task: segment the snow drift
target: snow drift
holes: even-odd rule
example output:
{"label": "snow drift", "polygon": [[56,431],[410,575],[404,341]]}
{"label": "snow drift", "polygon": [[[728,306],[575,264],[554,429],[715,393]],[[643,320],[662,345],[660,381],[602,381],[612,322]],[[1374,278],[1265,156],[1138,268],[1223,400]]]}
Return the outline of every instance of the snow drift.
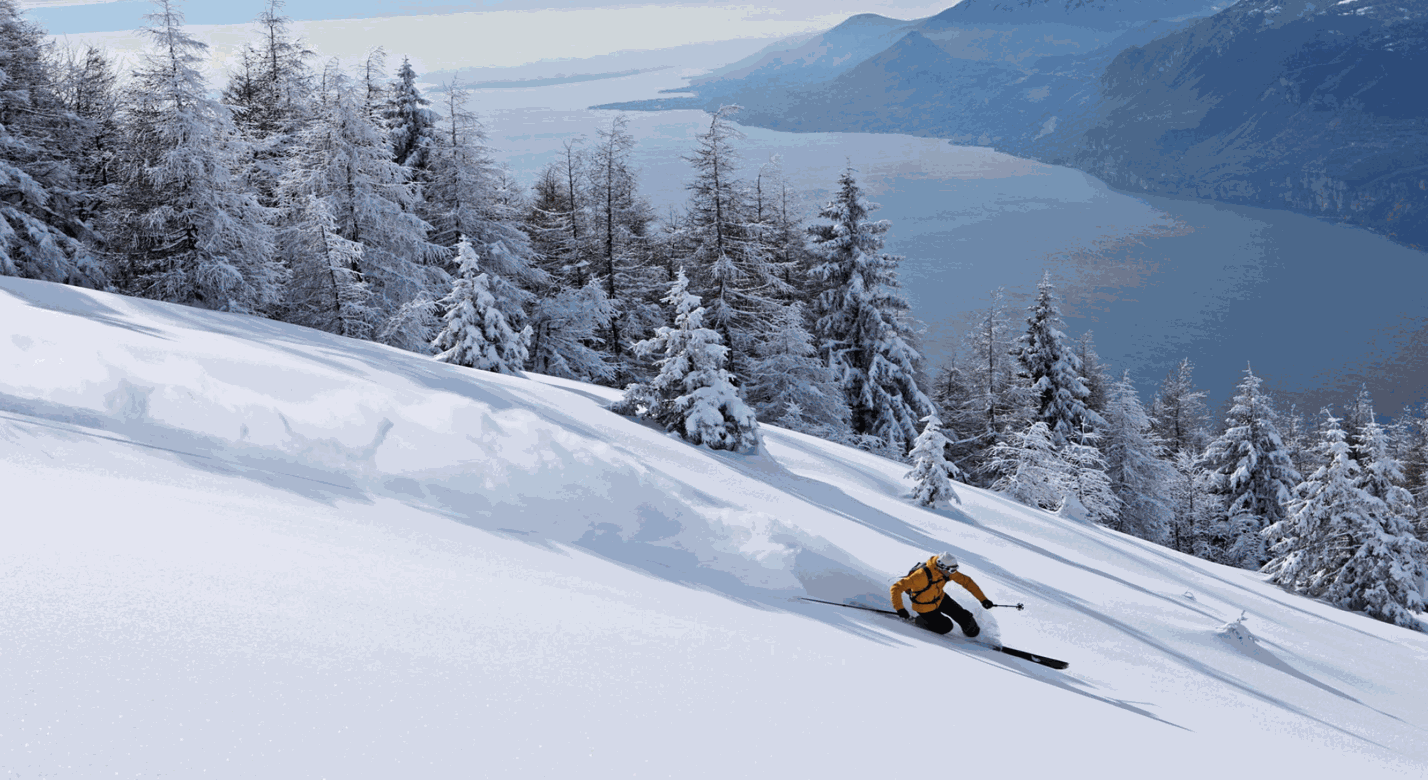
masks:
{"label": "snow drift", "polygon": [[[1230,570],[960,485],[961,506],[932,512],[912,504],[906,466],[766,425],[764,447],[750,455],[709,452],[604,409],[618,393],[577,383],[476,372],[388,348],[246,316],[220,314],[6,277],[0,280],[0,698],[0,766],[6,776],[363,777],[647,776],[652,777],[872,776],[922,766],[936,749],[960,772],[1025,777],[1084,772],[1106,777],[1198,777],[1232,771],[1409,778],[1428,770],[1428,637],[1286,594],[1251,572]],[[1060,673],[869,613],[798,602],[799,595],[885,606],[889,582],[938,550],[951,549],[994,601],[1026,601],[1028,610],[992,616],[963,599],[1008,644],[1071,661]]]}

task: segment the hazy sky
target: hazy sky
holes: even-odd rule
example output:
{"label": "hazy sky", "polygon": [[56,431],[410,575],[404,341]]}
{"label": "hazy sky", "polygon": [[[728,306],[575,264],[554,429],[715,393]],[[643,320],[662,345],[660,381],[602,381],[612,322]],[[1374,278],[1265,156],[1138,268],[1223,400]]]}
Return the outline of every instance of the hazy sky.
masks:
{"label": "hazy sky", "polygon": [[[919,0],[800,0],[762,4],[669,2],[644,4],[617,3],[602,0],[288,0],[284,12],[295,22],[293,30],[322,56],[352,61],[379,45],[397,60],[408,55],[419,73],[463,67],[509,67],[538,62],[577,60],[618,52],[641,51],[736,39],[774,39],[827,29],[854,14],[868,12],[909,19],[932,15],[954,3]],[[147,45],[134,33],[154,6],[147,0],[19,0],[37,22],[63,43],[75,47],[95,45],[108,50],[123,66]],[[266,6],[265,0],[189,0],[177,3],[192,31],[212,47],[211,76],[224,72],[253,31],[253,20]]]}
{"label": "hazy sky", "polygon": [[[295,20],[347,19],[499,11],[567,11],[577,9],[628,9],[634,7],[656,7],[693,11],[737,13],[750,22],[773,21],[788,23],[821,21],[869,11],[902,19],[928,16],[954,4],[955,0],[932,2],[925,0],[797,0],[778,2],[720,3],[676,2],[648,3],[611,2],[607,0],[288,0],[284,13]],[[30,9],[33,17],[54,34],[123,30],[139,27],[142,15],[152,7],[148,0],[20,0],[21,6]],[[264,0],[190,0],[178,3],[191,24],[218,25],[251,21],[265,6]]]}

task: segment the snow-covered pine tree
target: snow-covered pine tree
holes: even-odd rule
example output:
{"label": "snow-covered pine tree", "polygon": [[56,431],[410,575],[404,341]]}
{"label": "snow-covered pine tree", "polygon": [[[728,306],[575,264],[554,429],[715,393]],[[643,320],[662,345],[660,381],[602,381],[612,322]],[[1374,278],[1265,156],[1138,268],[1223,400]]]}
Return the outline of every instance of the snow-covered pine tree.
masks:
{"label": "snow-covered pine tree", "polygon": [[[758,344],[750,369],[751,377],[744,387],[746,400],[761,421],[778,423],[796,430],[836,441],[844,441],[848,435],[849,411],[836,375],[819,358],[804,325],[805,316],[801,303],[795,302],[781,309],[775,325],[766,339]],[[798,413],[790,413],[790,404],[796,405]]]}
{"label": "snow-covered pine tree", "polygon": [[1211,442],[1197,463],[1197,468],[1206,471],[1210,491],[1218,497],[1217,520],[1211,543],[1219,562],[1251,569],[1259,569],[1267,560],[1265,539],[1261,531],[1282,521],[1293,489],[1301,480],[1286,451],[1274,422],[1274,412],[1269,398],[1260,388],[1262,382],[1247,366],[1244,379],[1238,385],[1222,434]]}
{"label": "snow-covered pine tree", "polygon": [[593,245],[593,271],[603,284],[606,297],[616,312],[604,334],[603,345],[617,371],[617,381],[624,382],[633,378],[638,371],[629,343],[642,338],[663,322],[658,272],[647,263],[649,252],[649,230],[653,217],[650,207],[639,194],[637,172],[630,161],[635,141],[628,129],[628,119],[618,114],[607,128],[599,128],[597,142],[586,157],[590,232]]}
{"label": "snow-covered pine tree", "polygon": [[1167,462],[1171,470],[1170,479],[1166,486],[1165,499],[1173,509],[1172,522],[1166,544],[1176,550],[1208,559],[1213,557],[1209,544],[1211,537],[1210,530],[1216,518],[1216,509],[1219,505],[1218,498],[1209,493],[1207,476],[1196,467],[1197,454],[1185,450],[1173,455]]}
{"label": "snow-covered pine tree", "polygon": [[1152,430],[1164,444],[1168,453],[1173,456],[1183,452],[1198,455],[1208,442],[1208,418],[1204,402],[1206,393],[1195,388],[1193,378],[1193,363],[1186,357],[1166,375],[1149,412]]}
{"label": "snow-covered pine tree", "polygon": [[1088,330],[1075,340],[1074,349],[1080,362],[1080,374],[1087,389],[1085,401],[1086,407],[1099,416],[1104,417],[1109,400],[1111,388],[1115,381],[1109,372],[1109,368],[1102,360],[1096,351],[1093,338],[1093,332]]}
{"label": "snow-covered pine tree", "polygon": [[1127,371],[1109,389],[1104,417],[1106,422],[1100,447],[1106,458],[1106,472],[1113,490],[1121,504],[1119,519],[1111,525],[1119,530],[1159,544],[1170,543],[1175,509],[1170,493],[1176,475],[1172,466],[1160,457],[1162,445],[1155,433]]}
{"label": "snow-covered pine tree", "polygon": [[1071,492],[1069,482],[1074,479],[1072,468],[1053,444],[1049,427],[1045,422],[1035,421],[1022,431],[1010,433],[1006,440],[995,444],[990,452],[989,465],[994,472],[1001,475],[991,489],[1025,505],[1051,511],[1058,510]]}
{"label": "snow-covered pine tree", "polygon": [[675,310],[674,327],[659,327],[654,337],[635,344],[636,353],[646,356],[658,355],[659,374],[647,384],[633,384],[627,390],[624,404],[616,407],[622,411],[634,411],[662,426],[666,431],[678,431],[686,441],[718,450],[745,451],[758,447],[760,440],[757,420],[753,412],[741,399],[726,365],[727,351],[718,332],[703,326],[704,309],[697,296],[689,292],[689,281],[681,269],[665,300]]}
{"label": "snow-covered pine tree", "polygon": [[1382,503],[1382,509],[1396,520],[1390,522],[1385,520],[1385,525],[1411,524],[1416,515],[1412,493],[1406,489],[1405,471],[1402,462],[1393,455],[1393,445],[1389,430],[1376,421],[1370,401],[1367,420],[1355,441],[1351,442],[1354,457],[1361,465],[1360,479],[1356,484],[1370,496]]}
{"label": "snow-covered pine tree", "polygon": [[[431,240],[440,246],[453,248],[463,236],[482,257],[482,268],[490,277],[492,294],[517,328],[528,322],[527,314],[534,302],[534,291],[548,288],[552,281],[542,267],[530,238],[519,226],[525,205],[512,203],[502,192],[504,185],[499,167],[486,144],[486,136],[478,118],[468,109],[469,90],[453,82],[446,87],[443,106],[446,115],[431,129],[432,136],[422,142],[422,167],[414,166],[415,155],[407,158],[407,167],[422,178],[422,196],[417,211],[432,227]],[[565,316],[576,309],[564,307]]]}
{"label": "snow-covered pine tree", "polygon": [[567,178],[560,160],[549,164],[539,173],[533,186],[529,204],[522,222],[522,229],[529,236],[538,264],[561,290],[582,287],[588,278],[588,267],[582,264],[578,241],[579,231],[576,212],[571,210],[573,199],[568,189]]}
{"label": "snow-covered pine tree", "polygon": [[1291,406],[1288,412],[1276,416],[1276,425],[1280,431],[1285,450],[1298,473],[1302,475],[1313,472],[1320,465],[1315,461],[1312,449],[1312,432],[1308,430],[1303,415],[1295,404]]}
{"label": "snow-covered pine tree", "polygon": [[548,293],[538,296],[533,305],[529,326],[532,330],[530,353],[530,371],[553,376],[602,383],[614,381],[616,372],[605,353],[595,348],[600,342],[599,332],[605,329],[615,312],[598,280],[592,279],[582,288],[550,287]]}
{"label": "snow-covered pine tree", "polygon": [[226,108],[210,97],[199,68],[208,47],[185,30],[183,14],[173,0],[154,0],[155,11],[145,16],[150,25],[142,31],[154,46],[135,73],[128,95],[126,156],[123,165],[123,187],[112,202],[108,217],[110,245],[121,255],[123,285],[131,292],[149,298],[219,310],[255,313],[268,311],[279,301],[284,272],[274,257],[273,213],[234,174],[248,155]]}
{"label": "snow-covered pine tree", "polygon": [[327,200],[309,194],[300,206],[292,209],[294,221],[287,235],[289,250],[305,258],[305,262],[295,265],[286,301],[287,310],[297,316],[290,318],[295,323],[358,339],[370,340],[382,322],[381,312],[373,303],[371,290],[362,275],[363,245],[341,236]]}
{"label": "snow-covered pine tree", "polygon": [[732,118],[739,106],[724,106],[713,114],[709,130],[696,137],[697,146],[692,156],[685,158],[695,168],[695,178],[686,186],[691,194],[683,242],[690,267],[691,289],[706,302],[708,325],[719,332],[730,349],[729,366],[737,374],[746,374],[745,361],[753,356],[753,345],[764,336],[781,299],[786,298],[784,282],[776,274],[767,245],[763,244],[761,227],[754,222],[746,183],[738,177],[740,158],[736,145],[744,136],[733,124]]}
{"label": "snow-covered pine tree", "polygon": [[445,311],[445,325],[431,345],[438,351],[435,359],[449,363],[504,374],[519,375],[527,359],[531,333],[529,328],[519,331],[513,329],[491,293],[489,276],[480,270],[478,254],[464,238],[458,241],[456,251],[459,273],[449,294],[439,302]]}
{"label": "snow-covered pine tree", "polygon": [[1070,468],[1066,485],[1066,498],[1060,510],[1061,514],[1080,520],[1115,527],[1121,527],[1118,522],[1122,504],[1107,473],[1107,464],[1101,451],[1101,435],[1093,430],[1064,445],[1060,454]]}
{"label": "snow-covered pine tree", "polygon": [[1353,554],[1354,534],[1367,523],[1368,498],[1355,484],[1359,477],[1360,466],[1354,459],[1339,418],[1334,417],[1327,408],[1321,411],[1320,438],[1315,448],[1324,464],[1296,488],[1297,496],[1287,517],[1265,529],[1265,535],[1273,540],[1273,557],[1263,568],[1272,581],[1294,591],[1317,597],[1324,595],[1331,581]]}
{"label": "snow-covered pine tree", "polygon": [[[416,84],[417,77],[408,57],[404,57],[396,79],[388,90],[382,111],[394,162],[407,167],[415,172],[425,171],[429,163],[428,155],[436,132],[436,113],[429,108],[431,102],[422,95]],[[419,173],[412,178],[421,179]]]}
{"label": "snow-covered pine tree", "polygon": [[1404,484],[1412,495],[1418,518],[1416,533],[1421,540],[1428,541],[1428,404],[1419,407],[1419,411],[1416,415],[1409,409],[1405,408],[1396,426],[1398,434],[1395,438],[1397,455],[1404,468]]}
{"label": "snow-covered pine tree", "polygon": [[976,414],[975,423],[970,416],[956,428],[969,438],[977,437],[969,455],[967,471],[983,486],[995,483],[1002,475],[989,472],[985,468],[989,451],[997,444],[1005,441],[1009,431],[1024,430],[1030,423],[1031,391],[1018,379],[1017,346],[1004,287],[991,291],[988,308],[981,313],[965,337],[961,350],[963,372],[970,396],[967,412]]}
{"label": "snow-covered pine tree", "polygon": [[[386,60],[387,55],[384,47],[378,46],[368,51],[361,66],[360,83],[357,88],[361,93],[359,100],[362,112],[373,124],[385,133],[385,109],[390,88]],[[341,86],[338,82],[345,81],[345,77],[339,77],[338,81],[326,80],[323,90],[325,94]]]}
{"label": "snow-covered pine tree", "polygon": [[773,155],[757,172],[754,189],[754,221],[760,226],[762,240],[768,251],[771,265],[785,284],[784,294],[789,302],[794,300],[807,301],[813,297],[809,285],[808,271],[813,260],[807,246],[807,231],[801,216],[803,209],[800,199],[787,178],[780,155]]}
{"label": "snow-covered pine tree", "polygon": [[[450,289],[451,277],[442,267],[447,251],[427,241],[429,225],[413,212],[417,197],[407,169],[392,161],[384,137],[363,110],[359,92],[339,73],[329,73],[326,80],[330,89],[314,121],[303,130],[296,143],[291,166],[279,184],[279,196],[284,204],[283,255],[294,274],[294,284],[317,282],[325,286],[327,261],[304,250],[315,241],[309,233],[314,223],[303,218],[311,195],[324,200],[333,220],[332,226],[340,238],[361,245],[360,266],[352,269],[357,279],[371,290],[371,304],[382,320],[374,335],[387,344],[419,352],[427,351],[435,324],[434,301]],[[313,326],[337,321],[335,309],[287,310],[283,319]],[[316,289],[294,290],[295,299],[320,307],[333,298]],[[318,269],[304,269],[303,265],[316,263]]]}
{"label": "snow-covered pine tree", "polygon": [[1344,420],[1344,428],[1353,458],[1359,461],[1364,451],[1364,440],[1368,427],[1376,422],[1376,414],[1371,395],[1363,384],[1345,409]]}
{"label": "snow-covered pine tree", "polygon": [[[965,357],[954,353],[936,372],[928,388],[928,395],[937,410],[937,416],[952,431],[978,431],[983,421],[977,408],[973,389],[968,386],[967,374],[964,367]],[[981,457],[990,447],[981,436],[974,435],[949,442],[946,456],[964,472],[963,478],[971,484],[969,477],[980,467]]]}
{"label": "snow-covered pine tree", "polygon": [[951,502],[961,504],[960,499],[951,483],[951,478],[960,478],[961,474],[956,466],[946,461],[944,452],[949,440],[942,430],[941,420],[934,414],[923,418],[924,428],[917,438],[909,455],[915,467],[904,478],[915,480],[913,497],[921,506],[934,507]]}
{"label": "snow-covered pine tree", "polygon": [[1276,556],[1265,568],[1273,581],[1288,588],[1400,626],[1424,630],[1415,614],[1424,610],[1421,579],[1428,574],[1428,545],[1415,537],[1403,511],[1407,504],[1406,491],[1394,483],[1401,475],[1400,465],[1389,455],[1387,437],[1377,422],[1367,422],[1359,444],[1352,446],[1338,420],[1326,412],[1319,450],[1326,464],[1299,487],[1301,499],[1291,516],[1265,533],[1280,540],[1275,547]]}
{"label": "snow-covered pine tree", "polygon": [[1404,486],[1403,464],[1393,456],[1389,433],[1376,419],[1366,391],[1362,394],[1368,406],[1365,424],[1353,447],[1361,469],[1357,485],[1370,499],[1368,518],[1370,522],[1358,550],[1346,566],[1340,584],[1330,590],[1329,597],[1350,608],[1391,623],[1419,630],[1425,628],[1414,615],[1425,610],[1425,597],[1421,585],[1428,576],[1428,544],[1417,537],[1414,526],[1416,514],[1412,494]]}
{"label": "snow-covered pine tree", "polygon": [[1018,358],[1034,399],[1034,419],[1045,422],[1056,446],[1061,447],[1103,422],[1086,404],[1090,392],[1081,373],[1082,368],[1080,359],[1067,341],[1053,284],[1047,271],[1038,285],[1038,295],[1027,319],[1027,329],[1020,339]]}
{"label": "snow-covered pine tree", "polygon": [[291,19],[283,14],[285,0],[269,0],[257,19],[258,37],[247,45],[241,55],[242,67],[231,77],[223,95],[223,102],[232,108],[236,125],[252,148],[252,162],[247,177],[264,205],[277,206],[277,190],[298,133],[312,118],[316,96],[315,77],[307,61],[315,55],[301,40],[294,38],[290,30]]}
{"label": "snow-covered pine tree", "polygon": [[90,220],[103,203],[106,189],[116,180],[114,171],[122,138],[120,119],[120,95],[117,75],[103,50],[90,46],[82,54],[71,50],[57,57],[53,66],[56,91],[59,101],[74,119],[69,132],[63,135],[55,134],[52,142],[63,142],[78,179],[78,189],[90,195],[80,199],[83,217]]}
{"label": "snow-covered pine tree", "polygon": [[828,366],[838,374],[851,412],[853,433],[875,437],[898,455],[905,453],[918,434],[918,421],[936,410],[916,382],[922,358],[916,349],[906,301],[901,292],[896,269],[902,258],[880,252],[890,223],[866,219],[877,206],[865,201],[850,165],[839,178],[839,191],[818,214],[826,223],[809,227],[817,264],[810,272],[818,294],[813,303],[815,345]]}
{"label": "snow-covered pine tree", "polygon": [[109,276],[88,242],[94,239],[84,221],[87,197],[75,173],[75,164],[84,161],[80,135],[87,129],[54,92],[55,80],[44,58],[44,32],[24,18],[16,0],[0,0],[0,182],[4,183],[0,206],[0,276],[16,276],[104,289]]}
{"label": "snow-covered pine tree", "polygon": [[1205,511],[1214,502],[1200,490],[1199,471],[1194,464],[1209,440],[1208,417],[1204,402],[1206,392],[1196,389],[1193,379],[1194,364],[1186,357],[1167,373],[1149,411],[1152,434],[1163,444],[1166,462],[1176,471],[1166,494],[1173,512],[1169,544],[1176,550],[1193,554],[1197,540],[1201,539],[1206,523]]}

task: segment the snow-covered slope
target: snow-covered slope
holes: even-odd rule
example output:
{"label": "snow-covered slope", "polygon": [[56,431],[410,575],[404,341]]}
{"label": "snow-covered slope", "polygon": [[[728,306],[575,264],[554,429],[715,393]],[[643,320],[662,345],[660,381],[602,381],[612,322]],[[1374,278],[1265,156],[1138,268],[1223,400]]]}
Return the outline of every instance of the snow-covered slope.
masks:
{"label": "snow-covered slope", "polygon": [[[960,487],[962,507],[933,513],[907,503],[906,466],[768,427],[765,452],[746,456],[707,452],[604,410],[610,391],[556,380],[504,378],[287,325],[0,277],[0,753],[0,777],[873,777],[925,768],[992,777],[1217,777],[1229,775],[1419,777],[1428,769],[1428,637],[1282,593],[1251,573],[1226,569]],[[794,601],[801,595],[885,604],[889,580],[940,549],[953,549],[994,601],[1027,603],[1026,612],[976,613],[1008,644],[1071,661],[1061,673],[872,614]]]}

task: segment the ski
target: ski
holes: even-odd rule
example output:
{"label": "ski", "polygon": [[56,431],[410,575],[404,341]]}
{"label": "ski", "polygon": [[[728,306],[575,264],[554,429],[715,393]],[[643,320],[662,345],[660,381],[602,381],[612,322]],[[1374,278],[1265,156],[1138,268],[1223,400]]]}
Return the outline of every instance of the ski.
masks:
{"label": "ski", "polygon": [[1004,646],[1001,646],[994,649],[1006,654],[1046,666],[1053,669],[1065,669],[1069,666],[1068,662]]}
{"label": "ski", "polygon": [[[1070,667],[1068,662],[1042,655],[1036,654],[1005,646],[997,646],[978,643],[968,638],[968,642],[992,649],[1005,654],[1055,669],[1061,670]],[[861,610],[887,615],[902,619],[895,611],[851,604],[847,604],[804,597],[799,600]]]}

